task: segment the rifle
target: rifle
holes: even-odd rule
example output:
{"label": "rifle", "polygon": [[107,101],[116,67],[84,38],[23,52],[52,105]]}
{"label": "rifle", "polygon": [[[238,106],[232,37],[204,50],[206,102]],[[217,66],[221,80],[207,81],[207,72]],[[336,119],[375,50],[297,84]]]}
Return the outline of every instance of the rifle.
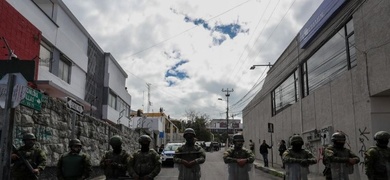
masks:
{"label": "rifle", "polygon": [[19,157],[29,170],[35,177],[37,179],[38,179],[38,175],[35,174],[33,170],[34,170],[34,169],[28,161],[24,158],[22,154],[19,153],[14,144],[12,145],[13,147],[13,152],[19,156]]}

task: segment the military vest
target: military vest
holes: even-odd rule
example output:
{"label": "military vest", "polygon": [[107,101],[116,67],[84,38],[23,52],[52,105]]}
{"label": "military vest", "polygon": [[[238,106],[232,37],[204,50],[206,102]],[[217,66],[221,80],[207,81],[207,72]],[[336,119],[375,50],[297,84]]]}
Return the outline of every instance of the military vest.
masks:
{"label": "military vest", "polygon": [[390,178],[390,149],[388,148],[385,149],[381,148],[374,146],[376,147],[371,147],[366,151],[370,151],[372,153],[376,154],[376,159],[374,165],[374,172],[371,173],[375,174],[375,177],[379,177],[376,179],[386,179]]}
{"label": "military vest", "polygon": [[[105,154],[105,159],[103,160],[110,160],[115,163],[120,164],[125,164],[127,163],[127,159],[129,156],[126,152],[125,150],[122,150],[120,154],[114,154],[113,151],[110,151]],[[126,176],[126,168],[119,168],[111,166],[109,166],[104,169],[104,173],[106,177],[113,177],[117,178],[118,177],[122,177]]]}
{"label": "military vest", "polygon": [[80,177],[83,175],[84,167],[84,163],[86,156],[86,155],[81,153],[79,154],[74,154],[68,153],[68,154],[62,157],[62,170],[61,168],[62,173],[65,178],[74,177]]}
{"label": "military vest", "polygon": [[149,174],[153,171],[155,167],[158,162],[156,162],[156,156],[158,156],[158,155],[154,150],[150,149],[149,152],[145,153],[140,150],[133,154],[134,162],[134,171],[141,177],[145,176]]}
{"label": "military vest", "polygon": [[[43,153],[42,150],[35,146],[31,147],[33,148],[28,149],[24,146],[23,146],[18,149],[18,153],[24,157],[30,164],[33,168],[38,168],[41,164],[42,163],[40,159],[41,154]],[[35,177],[30,173],[27,171],[31,171],[28,168],[21,159],[15,161],[11,171],[12,177],[17,177],[31,179],[35,179]]]}

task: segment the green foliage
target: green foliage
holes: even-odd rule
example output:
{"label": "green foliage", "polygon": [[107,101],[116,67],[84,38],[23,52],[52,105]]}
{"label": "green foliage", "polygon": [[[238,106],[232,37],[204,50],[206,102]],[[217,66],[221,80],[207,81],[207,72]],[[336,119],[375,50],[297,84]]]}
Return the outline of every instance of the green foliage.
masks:
{"label": "green foliage", "polygon": [[[208,123],[207,118],[208,117],[205,113],[204,115],[198,116],[199,115],[194,115],[194,117],[192,117],[192,121],[183,122],[185,128],[193,128],[196,134],[196,138],[201,141],[211,141],[211,134],[207,128],[206,128]],[[194,112],[193,114],[195,114]]]}

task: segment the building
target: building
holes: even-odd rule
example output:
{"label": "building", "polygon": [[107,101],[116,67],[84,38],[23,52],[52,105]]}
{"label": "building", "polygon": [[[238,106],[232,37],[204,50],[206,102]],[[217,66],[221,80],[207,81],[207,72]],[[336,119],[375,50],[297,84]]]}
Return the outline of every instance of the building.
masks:
{"label": "building", "polygon": [[[374,143],[373,136],[376,131],[390,129],[390,58],[390,30],[390,1],[336,0],[325,0],[269,70],[262,89],[243,110],[244,136],[249,139],[264,139],[270,141],[267,123],[272,123],[274,127],[273,144],[277,144],[282,139],[286,140],[295,133],[300,134],[304,137],[305,142],[304,146],[314,154],[318,161],[316,165],[310,166],[311,172],[320,174],[324,169],[321,153],[325,145],[330,144],[330,137],[333,132],[342,131],[347,135],[347,142],[346,147],[357,153],[363,162],[363,152]],[[366,179],[361,163],[350,177],[353,179]],[[272,148],[275,162],[281,164],[276,148]]]}
{"label": "building", "polygon": [[15,52],[18,56],[28,60],[34,60],[36,63],[36,77],[33,82],[37,89],[49,96],[58,98],[66,101],[68,97],[74,99],[83,106],[85,115],[93,116],[98,119],[103,119],[110,123],[122,123],[127,125],[130,115],[131,96],[127,91],[125,86],[127,75],[115,59],[110,53],[104,52],[61,0],[52,1],[32,0],[28,1],[8,0],[0,0],[2,8],[7,10],[2,12],[2,18],[11,18],[3,21],[0,31],[0,36],[5,37],[12,48],[15,48]]}
{"label": "building", "polygon": [[131,120],[129,126],[130,128],[135,129],[139,132],[147,134],[151,136],[156,145],[160,146],[161,144],[165,144],[169,142],[183,142],[184,140],[182,133],[179,132],[180,128],[176,126],[164,112],[152,113],[143,113],[142,116],[137,116],[137,112],[131,112]]}
{"label": "building", "polygon": [[229,133],[227,133],[231,136],[234,134],[243,130],[243,124],[242,124],[240,119],[229,119],[229,127],[227,127],[227,123],[226,119],[212,119],[209,124],[207,128],[209,129],[211,133],[216,134],[224,134],[228,130]]}

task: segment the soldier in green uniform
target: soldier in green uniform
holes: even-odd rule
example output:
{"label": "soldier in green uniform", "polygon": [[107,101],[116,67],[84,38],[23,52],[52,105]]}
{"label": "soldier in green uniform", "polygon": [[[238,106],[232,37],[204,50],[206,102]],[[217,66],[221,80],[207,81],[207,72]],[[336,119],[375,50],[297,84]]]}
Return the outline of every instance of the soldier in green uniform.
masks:
{"label": "soldier in green uniform", "polygon": [[180,147],[175,151],[175,156],[174,154],[173,160],[178,166],[179,171],[179,175],[178,179],[181,180],[199,180],[201,177],[201,171],[200,164],[204,164],[206,156],[204,149],[198,145],[195,144],[195,135],[196,137],[195,131],[191,128],[186,128],[184,132],[183,136],[186,140],[185,144]]}
{"label": "soldier in green uniform", "polygon": [[[34,134],[30,133],[23,134],[22,140],[24,145],[17,149],[17,152],[12,152],[11,157],[11,162],[13,165],[11,171],[11,176],[13,180],[36,180],[40,173],[45,169],[46,163],[46,155],[43,150],[35,146],[36,138]],[[32,167],[32,172],[28,167],[22,160],[23,157]]]}
{"label": "soldier in green uniform", "polygon": [[365,172],[368,177],[369,180],[389,180],[390,178],[390,149],[388,146],[390,135],[388,132],[384,131],[379,131],[374,135],[374,139],[376,142],[376,146],[372,147],[369,148],[365,153]]}
{"label": "soldier in green uniform", "polygon": [[126,177],[128,161],[130,157],[130,154],[126,152],[126,151],[122,149],[122,139],[120,136],[116,135],[116,136],[111,137],[109,143],[111,146],[113,150],[106,152],[100,162],[100,165],[103,170],[106,177],[106,180],[114,180],[119,178],[120,177]]}
{"label": "soldier in green uniform", "polygon": [[59,160],[57,164],[57,178],[60,180],[81,180],[85,179],[89,177],[92,170],[91,166],[91,162],[89,156],[81,151],[82,147],[81,141],[78,139],[74,139],[70,140],[69,145],[70,151],[62,155]]}
{"label": "soldier in green uniform", "polygon": [[148,146],[150,146],[151,138],[147,135],[143,135],[139,137],[139,142],[141,146],[141,149],[140,149],[133,153],[133,154],[130,158],[128,164],[128,171],[129,175],[133,177],[136,180],[151,180],[153,179],[160,173],[161,169],[161,162],[160,155],[153,149]]}
{"label": "soldier in green uniform", "polygon": [[308,178],[309,168],[308,170],[309,165],[316,164],[316,160],[312,153],[306,150],[302,149],[304,142],[302,137],[298,135],[293,135],[290,140],[290,143],[292,147],[287,150],[282,154],[283,162],[287,167],[286,168],[286,180],[307,180]]}
{"label": "soldier in green uniform", "polygon": [[358,156],[354,154],[351,150],[344,147],[346,139],[346,137],[342,132],[337,132],[332,135],[331,140],[334,143],[325,148],[324,153],[323,162],[326,167],[324,171],[324,175],[325,175],[327,180],[340,180],[338,179],[349,180],[349,174],[353,174],[353,165],[354,165],[360,162],[360,160]]}
{"label": "soldier in green uniform", "polygon": [[244,138],[242,134],[237,134],[233,135],[233,142],[234,146],[233,148],[229,148],[228,150],[224,152],[223,159],[226,164],[228,164],[229,180],[234,180],[238,179],[243,180],[249,180],[250,178],[249,172],[251,171],[253,162],[254,162],[254,156],[253,151],[250,150],[243,147],[244,142]]}

